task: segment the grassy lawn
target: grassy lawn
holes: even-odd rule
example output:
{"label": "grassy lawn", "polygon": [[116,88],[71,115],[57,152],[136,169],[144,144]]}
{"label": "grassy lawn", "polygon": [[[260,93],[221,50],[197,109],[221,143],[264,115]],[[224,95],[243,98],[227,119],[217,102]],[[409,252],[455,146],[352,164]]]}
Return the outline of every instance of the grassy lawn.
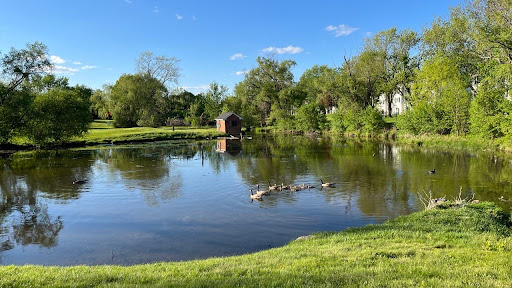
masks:
{"label": "grassy lawn", "polygon": [[217,132],[215,128],[176,127],[174,131],[173,131],[172,127],[161,127],[157,128],[145,127],[123,128],[114,128],[112,122],[107,120],[96,120],[91,125],[91,127],[87,134],[81,137],[77,137],[70,141],[71,144],[83,144],[87,145],[113,143],[139,142],[181,139],[200,139],[215,138],[224,134]]}
{"label": "grassy lawn", "polygon": [[[510,217],[490,203],[469,204],[463,208],[434,209],[403,216],[380,225],[370,225],[362,228],[350,229],[342,232],[314,234],[312,238],[293,241],[286,246],[252,254],[231,257],[181,262],[162,263],[124,267],[118,266],[85,266],[63,267],[23,266],[0,266],[0,287],[38,287],[42,286],[103,287],[210,287],[215,286],[228,287],[237,286],[260,287],[423,287],[512,287],[512,240],[510,236]],[[265,223],[254,223],[261,226]]]}

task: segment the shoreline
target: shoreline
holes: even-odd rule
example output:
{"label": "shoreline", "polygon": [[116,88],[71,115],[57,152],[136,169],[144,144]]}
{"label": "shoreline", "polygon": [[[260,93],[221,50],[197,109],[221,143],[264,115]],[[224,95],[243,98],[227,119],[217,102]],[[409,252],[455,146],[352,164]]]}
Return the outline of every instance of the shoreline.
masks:
{"label": "shoreline", "polygon": [[496,287],[509,286],[512,282],[508,260],[512,255],[512,245],[510,216],[492,203],[462,204],[455,202],[449,202],[437,208],[417,212],[389,220],[382,224],[373,224],[358,228],[351,228],[337,232],[317,232],[303,239],[297,239],[281,247],[243,255],[178,262],[166,262],[126,266],[107,265],[93,266],[44,266],[38,265],[10,266],[0,266],[0,287],[69,287],[111,286],[122,287],[142,286],[155,287],[197,287],[230,286],[259,287],[263,286],[288,287],[363,286],[367,287],[398,286],[416,287],[421,286],[437,287],[477,285],[484,287]]}

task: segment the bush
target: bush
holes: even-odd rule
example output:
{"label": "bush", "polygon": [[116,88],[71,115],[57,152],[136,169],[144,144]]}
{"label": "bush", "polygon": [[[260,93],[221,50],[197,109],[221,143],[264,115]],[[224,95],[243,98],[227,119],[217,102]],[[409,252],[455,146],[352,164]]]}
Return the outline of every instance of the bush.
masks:
{"label": "bush", "polygon": [[324,128],[326,124],[326,117],[321,106],[315,103],[312,103],[301,106],[297,111],[295,117],[295,125],[297,130],[305,132],[309,132],[317,130],[320,130]]}
{"label": "bush", "polygon": [[381,131],[381,130],[384,126],[385,122],[384,121],[383,116],[379,110],[375,108],[369,106],[365,108],[367,109],[362,110],[361,113],[362,132],[368,134],[375,134]]}
{"label": "bush", "polygon": [[90,114],[90,103],[76,92],[72,90],[62,89],[53,89],[46,93],[36,97],[32,105],[32,115],[28,124],[27,131],[27,137],[36,144],[41,145],[46,145],[54,142],[59,143],[72,137],[77,136],[87,131],[92,120]]}

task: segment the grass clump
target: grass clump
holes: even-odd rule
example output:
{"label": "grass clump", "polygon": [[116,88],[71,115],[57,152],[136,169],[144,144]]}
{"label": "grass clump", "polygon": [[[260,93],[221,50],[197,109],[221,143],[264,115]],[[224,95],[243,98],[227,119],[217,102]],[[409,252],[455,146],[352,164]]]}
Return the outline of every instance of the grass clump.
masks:
{"label": "grass clump", "polygon": [[182,262],[160,263],[126,267],[116,266],[85,266],[63,267],[25,266],[0,266],[0,287],[58,287],[62,286],[79,287],[134,287],[229,287],[233,286],[262,287],[341,287],[345,286],[366,287],[509,287],[512,283],[512,241],[510,237],[510,217],[494,204],[488,203],[469,204],[455,208],[447,205],[397,218],[382,224],[350,229],[342,232],[332,232],[318,233],[303,240],[296,240],[283,247],[246,255]]}

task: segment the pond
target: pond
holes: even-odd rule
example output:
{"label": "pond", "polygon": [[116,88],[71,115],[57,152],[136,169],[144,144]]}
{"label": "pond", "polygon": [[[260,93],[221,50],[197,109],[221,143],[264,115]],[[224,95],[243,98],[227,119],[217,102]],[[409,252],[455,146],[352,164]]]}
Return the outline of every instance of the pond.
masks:
{"label": "pond", "polygon": [[[444,152],[409,146],[397,146],[385,143],[297,136],[270,137],[264,135],[241,141],[164,142],[136,145],[96,147],[78,150],[20,152],[0,158],[0,264],[41,264],[45,265],[112,264],[125,265],[166,261],[174,261],[243,254],[281,246],[301,236],[320,231],[334,231],[375,223],[423,209],[421,198],[431,192],[433,197],[459,197],[493,201],[509,210],[508,203],[497,198],[512,199],[512,173],[510,160],[491,154],[471,154],[464,152]],[[251,201],[249,189],[267,189],[268,183],[312,185],[316,187],[295,192],[283,191],[264,196],[263,201]],[[336,183],[335,187],[321,188],[320,179]],[[432,175],[425,173],[434,168],[437,172]],[[74,179],[88,181],[73,184]]]}

